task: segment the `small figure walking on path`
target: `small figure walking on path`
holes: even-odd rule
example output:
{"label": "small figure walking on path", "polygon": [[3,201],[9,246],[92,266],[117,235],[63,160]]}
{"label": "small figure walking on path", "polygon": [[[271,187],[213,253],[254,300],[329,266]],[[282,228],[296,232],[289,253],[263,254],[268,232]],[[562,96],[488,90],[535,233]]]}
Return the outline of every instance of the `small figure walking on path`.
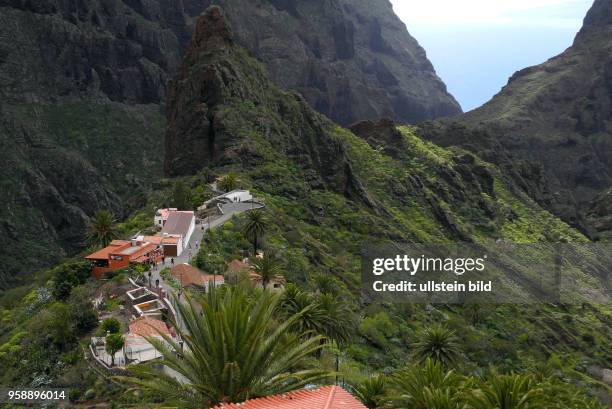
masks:
{"label": "small figure walking on path", "polygon": [[157,288],[159,288],[159,279],[156,279],[155,283]]}
{"label": "small figure walking on path", "polygon": [[174,258],[171,258],[171,265],[174,265]]}
{"label": "small figure walking on path", "polygon": [[165,256],[166,255],[162,256],[162,264],[166,265],[165,264]]}

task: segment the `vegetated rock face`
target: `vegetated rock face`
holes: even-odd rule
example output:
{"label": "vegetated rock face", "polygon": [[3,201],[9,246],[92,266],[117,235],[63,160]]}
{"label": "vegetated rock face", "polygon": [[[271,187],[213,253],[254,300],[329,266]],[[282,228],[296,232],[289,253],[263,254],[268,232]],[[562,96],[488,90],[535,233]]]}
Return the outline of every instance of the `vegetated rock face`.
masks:
{"label": "vegetated rock face", "polygon": [[461,112],[460,107],[437,76],[424,51],[395,14],[389,0],[308,0],[286,1],[282,0],[250,1],[239,0],[199,1],[186,0],[185,11],[192,16],[198,16],[203,4],[220,4],[233,26],[236,41],[248,49],[265,64],[272,80],[282,88],[297,90],[317,110],[341,125],[347,125],[357,121],[387,117],[404,122],[413,123],[432,118],[455,115]]}
{"label": "vegetated rock face", "polygon": [[601,193],[612,187],[612,2],[605,0],[596,0],[585,19],[583,27],[576,37],[573,45],[563,53],[538,66],[527,68],[516,73],[498,95],[482,107],[452,120],[424,124],[421,129],[431,140],[444,145],[460,145],[481,153],[484,159],[496,162],[518,174],[524,173],[520,168],[527,171],[519,180],[535,199],[569,222],[594,238],[609,236],[609,213],[605,214],[608,207],[600,202],[610,196]]}
{"label": "vegetated rock face", "polygon": [[377,121],[362,121],[354,124],[349,128],[354,134],[359,136],[367,141],[370,146],[395,158],[399,157],[406,148],[406,142],[401,132],[397,129],[397,125],[391,119],[381,119]]}
{"label": "vegetated rock face", "polygon": [[266,141],[313,173],[311,184],[350,194],[361,189],[352,176],[351,165],[346,159],[342,145],[331,134],[332,123],[312,109],[300,95],[283,92],[272,85],[261,66],[241,47],[235,44],[233,33],[221,8],[212,5],[199,19],[177,79],[170,82],[168,89],[166,151],[165,171],[167,175],[174,176],[194,174],[205,167],[239,166],[245,168],[261,163],[264,158],[262,153],[249,147],[248,129],[240,129],[236,116],[245,115],[240,121],[256,113],[256,118],[246,119],[252,127],[265,129]]}
{"label": "vegetated rock face", "polygon": [[[195,175],[206,167],[218,174],[235,171],[269,199],[268,205],[283,203],[278,211],[312,225],[336,222],[324,217],[329,207],[339,207],[338,212],[353,212],[358,223],[347,225],[347,229],[368,230],[373,238],[423,242],[456,239],[471,241],[475,237],[510,238],[530,223],[534,226],[527,239],[553,239],[554,234],[579,240],[583,237],[543,210],[497,169],[471,153],[460,149],[447,150],[423,141],[407,126],[397,126],[392,120],[366,121],[354,125],[351,132],[338,126],[314,110],[300,95],[277,88],[267,77],[264,67],[238,44],[221,7],[212,6],[199,19],[178,77],[170,82],[168,92],[165,172],[170,177]],[[553,228],[537,232],[543,220],[548,220]]]}
{"label": "vegetated rock face", "polygon": [[110,209],[119,217],[124,214],[126,201],[136,206],[149,181],[162,175],[163,137],[163,120],[160,105],[164,98],[167,73],[175,70],[181,55],[181,30],[187,30],[180,2],[81,1],[47,0],[40,1],[0,0],[0,138],[3,148],[0,157],[4,165],[0,171],[2,179],[3,205],[0,211],[0,245],[3,262],[0,268],[0,288],[12,285],[27,273],[83,248],[85,228],[91,215],[98,209]]}

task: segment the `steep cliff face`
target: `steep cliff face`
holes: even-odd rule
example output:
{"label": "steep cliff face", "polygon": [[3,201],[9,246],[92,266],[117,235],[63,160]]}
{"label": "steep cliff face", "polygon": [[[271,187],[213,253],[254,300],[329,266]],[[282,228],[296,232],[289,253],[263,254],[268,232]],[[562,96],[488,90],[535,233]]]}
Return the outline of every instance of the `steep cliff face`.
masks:
{"label": "steep cliff face", "polygon": [[482,153],[489,159],[505,164],[507,168],[516,168],[517,162],[532,168],[540,167],[543,178],[539,188],[534,186],[533,196],[563,218],[594,237],[606,235],[605,224],[595,223],[586,215],[591,214],[592,201],[612,184],[612,3],[606,0],[596,0],[585,19],[584,26],[577,36],[572,46],[563,53],[538,66],[527,68],[516,73],[498,95],[485,105],[454,120],[422,125],[424,130],[433,140],[447,145],[458,144]]}
{"label": "steep cliff face", "polygon": [[110,209],[120,218],[128,207],[139,205],[138,197],[145,192],[149,181],[162,176],[163,136],[163,116],[159,105],[164,98],[167,72],[175,69],[181,54],[179,27],[185,27],[180,2],[163,4],[90,0],[78,2],[57,0],[39,1],[1,0],[0,6],[0,141],[3,147],[0,158],[5,165],[2,169],[3,204],[0,210],[0,245],[4,261],[0,269],[0,287],[8,286],[21,276],[84,247],[84,232],[90,216],[98,209]]}
{"label": "steep cliff face", "polygon": [[261,1],[217,0],[213,1],[185,1],[186,12],[196,17],[200,12],[202,4],[218,4],[223,7],[234,29],[236,41],[248,49],[265,64],[272,80],[280,87],[299,91],[313,107],[336,122],[345,125],[361,120],[389,117],[404,122],[413,123],[427,119],[460,114],[460,107],[437,76],[424,51],[395,14],[388,0],[299,0],[295,1],[269,0]]}
{"label": "steep cliff face", "polygon": [[247,51],[235,43],[233,33],[221,8],[212,5],[198,21],[177,79],[171,82],[168,88],[165,172],[172,176],[193,174],[205,167],[217,167],[232,166],[245,169],[260,164],[267,159],[248,134],[256,129],[265,132],[266,143],[270,144],[311,172],[313,185],[330,188],[348,194],[354,193],[360,188],[354,185],[351,168],[343,149],[330,130],[334,125],[311,109],[301,96],[284,92],[274,87],[257,61],[248,55]]}

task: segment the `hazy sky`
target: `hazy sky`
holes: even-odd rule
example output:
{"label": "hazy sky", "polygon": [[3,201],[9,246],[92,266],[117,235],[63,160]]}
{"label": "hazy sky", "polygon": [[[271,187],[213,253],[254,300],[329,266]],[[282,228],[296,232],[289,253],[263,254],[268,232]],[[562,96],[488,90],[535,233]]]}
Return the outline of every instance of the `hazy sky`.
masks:
{"label": "hazy sky", "polygon": [[406,24],[409,31],[425,49],[436,70],[465,111],[478,107],[488,100],[502,88],[513,73],[523,68],[541,63],[558,54],[570,46],[593,0],[391,0],[396,13]]}

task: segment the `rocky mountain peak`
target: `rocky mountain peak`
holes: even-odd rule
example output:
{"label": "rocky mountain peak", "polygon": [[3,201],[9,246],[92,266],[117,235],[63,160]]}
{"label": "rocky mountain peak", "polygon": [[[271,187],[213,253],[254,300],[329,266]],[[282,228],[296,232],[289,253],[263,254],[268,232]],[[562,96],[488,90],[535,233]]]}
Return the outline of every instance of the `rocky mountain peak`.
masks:
{"label": "rocky mountain peak", "polygon": [[200,52],[213,52],[228,49],[234,45],[232,30],[221,7],[214,5],[206,9],[202,15],[198,18],[195,28],[195,32],[190,43],[189,53]]}
{"label": "rocky mountain peak", "polygon": [[589,28],[597,26],[612,26],[612,2],[609,0],[596,0],[584,20],[584,28]]}

